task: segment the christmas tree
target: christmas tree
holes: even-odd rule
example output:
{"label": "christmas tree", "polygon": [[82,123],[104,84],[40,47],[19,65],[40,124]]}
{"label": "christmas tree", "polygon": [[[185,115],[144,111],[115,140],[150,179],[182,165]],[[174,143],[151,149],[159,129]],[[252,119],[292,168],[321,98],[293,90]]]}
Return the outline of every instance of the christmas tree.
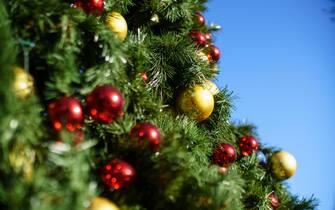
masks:
{"label": "christmas tree", "polygon": [[0,208],[15,210],[24,209],[49,210],[53,209],[90,210],[123,209],[127,210],[166,209],[315,209],[316,203],[315,198],[305,199],[291,194],[283,181],[293,175],[297,167],[294,157],[286,152],[264,146],[260,141],[253,125],[231,123],[232,93],[227,88],[219,89],[212,81],[219,72],[220,51],[213,42],[212,34],[221,27],[217,25],[207,25],[202,13],[205,9],[206,0],[121,0],[53,0],[45,1],[11,0],[0,2],[0,130],[0,177]]}

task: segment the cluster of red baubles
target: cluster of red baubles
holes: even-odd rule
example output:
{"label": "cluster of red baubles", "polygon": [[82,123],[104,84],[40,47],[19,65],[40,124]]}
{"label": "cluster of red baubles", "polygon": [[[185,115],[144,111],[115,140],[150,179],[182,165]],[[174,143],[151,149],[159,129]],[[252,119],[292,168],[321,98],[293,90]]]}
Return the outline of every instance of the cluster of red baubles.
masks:
{"label": "cluster of red baubles", "polygon": [[[103,85],[95,88],[86,98],[86,109],[91,118],[104,123],[111,123],[124,114],[124,101],[120,92],[115,88],[109,85]],[[66,96],[51,102],[48,107],[48,112],[53,128],[58,131],[65,129],[71,132],[74,131],[82,133],[79,129],[82,128],[84,121],[84,114],[83,107],[78,99]],[[124,161],[115,159],[106,163],[103,167],[101,173],[102,180],[110,190],[116,190],[126,185],[132,181],[135,175],[135,169],[128,163]],[[147,145],[150,149],[155,151],[158,150],[161,143],[161,134],[159,129],[151,123],[138,123],[130,131],[129,135],[132,140],[138,142],[139,145]]]}
{"label": "cluster of red baubles", "polygon": [[[212,62],[217,62],[220,58],[221,53],[220,52],[219,48],[212,44],[212,35],[208,32],[204,33],[200,31],[194,30],[189,33],[189,36],[195,44],[196,48],[203,48],[204,52],[207,56],[209,61]],[[194,16],[194,21],[196,26],[204,26],[205,24],[205,18],[201,13],[197,12]]]}
{"label": "cluster of red baubles", "polygon": [[[110,161],[109,161],[102,167],[101,172],[101,177],[106,186],[111,190],[117,190],[131,183],[135,176],[136,172],[132,165],[122,160],[115,159]],[[159,129],[151,123],[138,123],[131,129],[130,134],[130,138],[135,141],[137,141],[139,145],[144,145],[148,144],[151,150],[158,150],[161,142],[161,135]]]}
{"label": "cluster of red baubles", "polygon": [[[107,85],[103,85],[96,88],[86,97],[87,109],[88,114],[94,119],[106,123],[110,123],[123,115],[124,101],[120,92],[115,88],[111,86]],[[69,96],[65,96],[57,100],[51,102],[48,106],[48,113],[53,127],[56,131],[60,131],[64,128],[71,132],[81,128],[83,126],[84,118],[84,114],[83,107],[78,99]]]}
{"label": "cluster of red baubles", "polygon": [[[236,160],[237,156],[237,152],[234,146],[230,144],[226,143],[221,143],[214,149],[212,157],[213,163],[218,165],[221,166],[227,166],[231,164]],[[243,156],[248,156],[252,154],[254,152],[258,150],[258,143],[256,139],[254,137],[250,136],[245,136],[240,139],[239,144],[240,151]]]}

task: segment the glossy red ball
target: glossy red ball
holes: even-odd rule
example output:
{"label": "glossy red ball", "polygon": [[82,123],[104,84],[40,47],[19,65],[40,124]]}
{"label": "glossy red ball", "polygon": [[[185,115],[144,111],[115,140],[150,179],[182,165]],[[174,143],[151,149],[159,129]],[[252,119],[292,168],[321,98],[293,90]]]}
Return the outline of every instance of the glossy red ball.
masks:
{"label": "glossy red ball", "polygon": [[124,101],[122,97],[122,94],[115,88],[111,86],[107,85],[103,85],[103,86],[96,87],[86,98],[87,105],[87,109],[89,113],[90,116],[94,119],[99,120],[106,123],[111,123],[116,119],[124,115]]}
{"label": "glossy red ball", "polygon": [[279,207],[280,203],[278,196],[273,192],[268,196],[268,197],[270,201],[270,204],[272,209],[275,210]]}
{"label": "glossy red ball", "polygon": [[257,140],[252,136],[245,136],[241,138],[239,142],[239,147],[242,154],[242,155],[247,156],[251,155],[254,152],[258,150],[259,145]]}
{"label": "glossy red ball", "polygon": [[51,121],[53,127],[56,131],[60,131],[61,129],[65,128],[69,131],[74,131],[82,127],[84,119],[84,115],[82,106],[79,100],[73,97],[63,97],[59,99],[51,102],[48,106],[48,114]]}
{"label": "glossy red ball", "polygon": [[222,166],[226,166],[232,163],[236,160],[237,156],[236,150],[235,150],[234,146],[231,145],[227,143],[220,143],[215,149],[212,157],[213,163]]}
{"label": "glossy red ball", "polygon": [[196,47],[204,47],[206,44],[206,40],[205,36],[202,32],[196,31],[192,31],[189,33],[189,37],[193,40],[196,45]]}
{"label": "glossy red ball", "polygon": [[76,0],[75,3],[75,7],[83,9],[87,14],[92,14],[96,16],[101,16],[103,12],[104,8],[104,0]]}
{"label": "glossy red ball", "polygon": [[194,19],[195,23],[201,26],[203,26],[205,23],[205,18],[200,12],[196,12],[193,19]]}
{"label": "glossy red ball", "polygon": [[132,182],[136,174],[135,169],[128,163],[124,161],[116,159],[115,159],[108,162],[102,167],[101,172],[101,177],[103,181],[108,188],[112,190],[117,190],[127,185]]}
{"label": "glossy red ball", "polygon": [[131,129],[130,134],[131,138],[137,140],[140,145],[146,144],[148,143],[150,148],[153,150],[155,150],[159,149],[161,141],[161,135],[159,130],[157,127],[150,123],[138,123]]}
{"label": "glossy red ball", "polygon": [[210,45],[208,49],[208,57],[211,62],[216,62],[220,59],[221,53],[219,48],[213,45]]}

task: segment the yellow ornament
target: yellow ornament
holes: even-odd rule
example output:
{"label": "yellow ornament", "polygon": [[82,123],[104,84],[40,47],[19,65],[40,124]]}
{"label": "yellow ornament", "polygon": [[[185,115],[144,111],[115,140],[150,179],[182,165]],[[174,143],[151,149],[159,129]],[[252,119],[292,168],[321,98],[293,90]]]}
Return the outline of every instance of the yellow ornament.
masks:
{"label": "yellow ornament", "polygon": [[154,14],[152,15],[150,20],[154,23],[159,23],[159,16],[156,14]]}
{"label": "yellow ornament", "polygon": [[34,87],[34,82],[32,76],[23,69],[18,67],[15,67],[14,70],[15,79],[14,80],[14,90],[17,96],[21,98],[25,98],[29,96],[33,93]]}
{"label": "yellow ornament", "polygon": [[16,173],[22,173],[26,181],[31,181],[33,176],[33,165],[35,161],[35,151],[25,147],[21,144],[15,144],[11,150],[9,154],[9,163]]}
{"label": "yellow ornament", "polygon": [[209,64],[209,60],[207,55],[202,51],[198,51],[197,53],[196,51],[196,54],[200,60],[206,62],[208,64]]}
{"label": "yellow ornament", "polygon": [[208,118],[211,114],[214,108],[214,98],[211,92],[202,85],[196,85],[183,91],[177,100],[177,105],[180,111],[182,112],[191,118],[196,120],[200,122]]}
{"label": "yellow ornament", "polygon": [[270,161],[271,161],[272,172],[275,176],[277,178],[281,180],[284,180],[289,178],[295,174],[297,168],[297,164],[296,160],[293,155],[292,155],[289,153],[284,151],[280,151],[273,154]]}
{"label": "yellow ornament", "polygon": [[207,79],[203,85],[204,87],[212,93],[212,95],[214,95],[218,94],[220,90],[218,88],[215,83],[209,80],[208,81]]}
{"label": "yellow ornament", "polygon": [[91,204],[89,210],[119,210],[119,209],[114,203],[107,199],[102,197],[96,197],[92,199]]}
{"label": "yellow ornament", "polygon": [[117,36],[120,41],[124,41],[127,35],[128,29],[127,23],[123,16],[119,13],[115,12],[112,12],[108,14],[106,18],[106,22],[109,27],[113,32],[117,34]]}

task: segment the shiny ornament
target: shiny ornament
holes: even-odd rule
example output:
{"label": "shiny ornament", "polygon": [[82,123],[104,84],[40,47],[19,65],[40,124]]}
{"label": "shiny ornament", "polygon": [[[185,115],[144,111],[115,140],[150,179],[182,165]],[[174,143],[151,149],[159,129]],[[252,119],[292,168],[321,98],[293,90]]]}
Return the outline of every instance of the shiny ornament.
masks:
{"label": "shiny ornament", "polygon": [[212,34],[208,32],[204,34],[204,35],[206,39],[207,43],[211,43],[212,41]]}
{"label": "shiny ornament", "polygon": [[56,131],[60,131],[62,128],[66,128],[69,131],[74,131],[82,127],[84,120],[84,115],[82,106],[79,100],[73,97],[68,97],[66,96],[51,102],[48,106],[48,114],[51,121],[53,127]]}
{"label": "shiny ornament", "polygon": [[227,143],[220,143],[215,149],[213,153],[212,159],[214,164],[216,164],[220,166],[226,166],[234,162],[236,162],[235,161],[237,157],[237,153],[234,147],[234,146],[231,145]]}
{"label": "shiny ornament", "polygon": [[119,209],[114,203],[107,199],[102,197],[96,197],[91,200],[91,204],[89,210],[119,210]]}
{"label": "shiny ornament", "polygon": [[92,14],[96,16],[101,16],[103,12],[104,8],[104,0],[75,0],[75,7],[83,9],[87,14]]}
{"label": "shiny ornament", "polygon": [[101,176],[103,181],[106,185],[106,186],[112,190],[117,190],[129,184],[134,179],[136,172],[135,174],[135,169],[128,163],[124,161],[116,159],[114,159],[103,166]]}
{"label": "shiny ornament", "polygon": [[239,147],[242,154],[242,155],[247,156],[251,155],[254,152],[258,150],[259,145],[257,140],[252,136],[243,136],[239,141]]}
{"label": "shiny ornament", "polygon": [[275,210],[279,207],[280,203],[278,196],[273,192],[268,196],[268,198],[270,201],[270,205],[272,209],[273,210]]}
{"label": "shiny ornament", "polygon": [[123,16],[119,13],[115,12],[112,12],[108,14],[106,18],[106,23],[109,28],[115,33],[120,41],[124,41],[127,35],[128,29],[127,23]]}
{"label": "shiny ornament", "polygon": [[256,155],[260,165],[265,166],[267,165],[267,157],[265,155],[262,151],[258,151],[257,154],[258,155]]}
{"label": "shiny ornament", "polygon": [[9,157],[9,161],[10,165],[14,170],[17,173],[22,173],[25,180],[27,181],[31,181],[33,177],[34,169],[33,165],[34,165],[36,155],[34,150],[28,148],[21,144],[14,144],[13,148],[10,150]]}
{"label": "shiny ornament", "polygon": [[297,168],[297,164],[296,160],[293,155],[292,155],[289,153],[284,151],[280,151],[273,154],[270,160],[271,164],[272,172],[277,179],[283,180],[287,179],[294,175],[294,172],[295,174]]}
{"label": "shiny ornament", "polygon": [[205,25],[205,18],[200,12],[196,12],[193,19],[194,19],[194,21],[197,25],[201,26]]}
{"label": "shiny ornament", "polygon": [[220,59],[221,53],[218,47],[214,46],[215,45],[210,45],[207,50],[208,52],[208,57],[211,62],[216,62]]}
{"label": "shiny ornament", "polygon": [[214,106],[214,98],[211,92],[205,88],[201,85],[196,85],[194,86],[189,88],[183,91],[180,95],[177,100],[177,106],[180,111],[185,114],[191,118],[196,120],[200,122],[207,119],[211,114],[213,112]]}
{"label": "shiny ornament", "polygon": [[86,98],[87,105],[87,109],[90,115],[93,119],[99,120],[106,123],[111,123],[118,118],[124,115],[124,101],[122,97],[122,94],[115,88],[111,86],[107,85],[103,85],[103,86],[96,87]]}
{"label": "shiny ornament", "polygon": [[161,135],[159,130],[157,127],[150,123],[138,123],[132,128],[130,132],[130,136],[134,139],[137,140],[138,144],[142,145],[143,144],[149,144],[149,146],[152,150],[156,150],[159,149],[161,141]]}
{"label": "shiny ornament", "polygon": [[204,84],[203,85],[206,89],[210,91],[212,95],[215,95],[219,93],[220,91],[218,87],[217,87],[215,83],[209,80],[206,80]]}
{"label": "shiny ornament", "polygon": [[159,20],[159,16],[157,14],[153,14],[150,19],[153,23],[157,23],[156,24],[160,22]]}
{"label": "shiny ornament", "polygon": [[205,35],[201,32],[197,31],[193,31],[189,33],[189,36],[196,45],[197,48],[202,47],[204,47],[206,44],[206,40]]}
{"label": "shiny ornament", "polygon": [[14,80],[14,91],[17,96],[21,98],[25,98],[31,95],[33,95],[32,94],[34,90],[34,82],[32,76],[27,72],[23,69],[18,67],[15,67],[14,70],[15,79]]}
{"label": "shiny ornament", "polygon": [[207,55],[202,51],[199,51],[196,53],[200,60],[206,62],[208,64],[209,64],[209,60]]}

